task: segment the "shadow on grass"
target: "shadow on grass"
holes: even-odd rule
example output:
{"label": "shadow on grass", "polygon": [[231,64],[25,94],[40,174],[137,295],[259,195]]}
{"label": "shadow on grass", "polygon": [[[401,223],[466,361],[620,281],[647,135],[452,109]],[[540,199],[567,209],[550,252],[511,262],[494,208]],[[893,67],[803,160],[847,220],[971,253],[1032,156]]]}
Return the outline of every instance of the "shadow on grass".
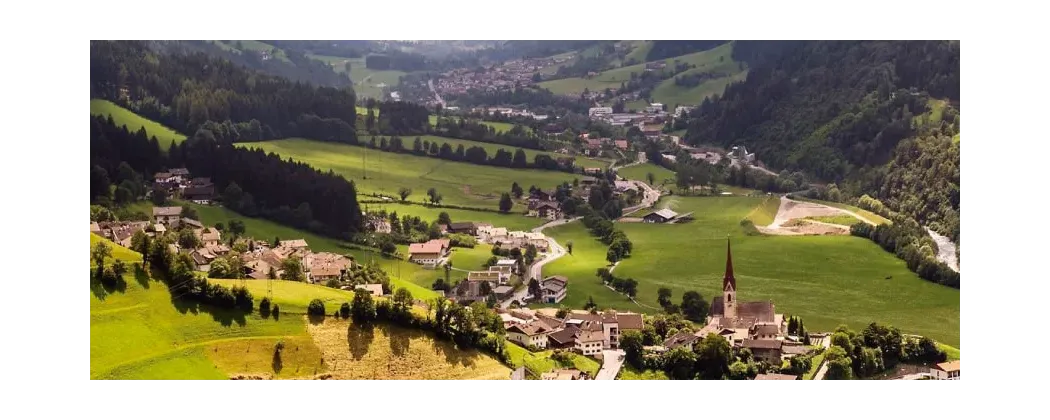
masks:
{"label": "shadow on grass", "polygon": [[272,359],[271,366],[275,374],[279,374],[283,369],[283,362],[281,352],[274,350]]}
{"label": "shadow on grass", "polygon": [[93,296],[100,301],[104,301],[107,296],[116,292],[125,293],[127,288],[127,283],[123,276],[120,276],[107,278],[98,270],[89,269],[90,284],[90,288]]}
{"label": "shadow on grass", "polygon": [[327,316],[323,315],[308,315],[307,318],[308,318],[308,322],[312,325],[319,325],[324,323]]}
{"label": "shadow on grass", "polygon": [[359,361],[367,354],[374,339],[374,326],[370,324],[363,324],[353,323],[349,325],[347,335],[348,348],[353,359]]}
{"label": "shadow on grass", "polygon": [[432,337],[434,349],[435,353],[443,354],[447,363],[454,365],[458,364],[467,367],[472,367],[476,364],[475,361],[479,356],[479,351],[474,351],[469,347],[460,346],[453,341],[444,340],[436,337]]}
{"label": "shadow on grass", "polygon": [[177,311],[181,314],[191,313],[195,315],[202,313],[202,312],[211,315],[213,320],[226,327],[232,326],[234,323],[242,327],[246,325],[246,314],[243,310],[235,309],[217,308],[210,305],[200,303],[190,299],[177,296],[172,296],[172,302]]}
{"label": "shadow on grass", "polygon": [[418,330],[393,327],[387,323],[382,323],[378,326],[382,332],[389,337],[389,342],[392,353],[396,357],[403,357],[407,352],[412,340],[420,339],[428,335],[423,332]]}
{"label": "shadow on grass", "polygon": [[136,265],[134,271],[134,275],[136,280],[139,285],[145,289],[149,289],[150,287],[151,278],[148,272],[141,267],[141,265]]}

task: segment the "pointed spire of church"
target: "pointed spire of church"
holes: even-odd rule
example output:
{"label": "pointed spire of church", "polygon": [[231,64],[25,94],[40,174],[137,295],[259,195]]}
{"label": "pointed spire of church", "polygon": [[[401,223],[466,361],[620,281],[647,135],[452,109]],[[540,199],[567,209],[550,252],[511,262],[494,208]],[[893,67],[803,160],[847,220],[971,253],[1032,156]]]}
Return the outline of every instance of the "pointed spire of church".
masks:
{"label": "pointed spire of church", "polygon": [[727,235],[727,257],[726,264],[725,273],[723,281],[723,290],[731,290],[735,291],[737,286],[735,280],[732,263],[731,248],[729,237]]}

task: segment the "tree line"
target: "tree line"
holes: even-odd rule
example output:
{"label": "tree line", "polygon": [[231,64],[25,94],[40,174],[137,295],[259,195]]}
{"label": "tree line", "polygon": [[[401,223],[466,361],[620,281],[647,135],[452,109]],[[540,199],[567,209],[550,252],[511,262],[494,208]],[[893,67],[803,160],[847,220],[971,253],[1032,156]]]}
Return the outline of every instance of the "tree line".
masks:
{"label": "tree line", "polygon": [[840,326],[831,337],[831,346],[824,357],[828,367],[825,379],[839,380],[871,377],[894,367],[900,363],[927,364],[943,362],[947,360],[947,354],[938,348],[933,340],[926,337],[905,336],[895,327],[881,325],[873,322],[858,333],[845,326]]}
{"label": "tree line", "polygon": [[187,54],[195,52],[202,52],[210,56],[220,58],[240,66],[267,74],[284,78],[294,81],[322,86],[342,88],[351,86],[351,81],[347,75],[336,73],[331,66],[324,62],[307,57],[302,50],[281,48],[287,61],[275,58],[274,51],[266,52],[271,56],[264,59],[263,51],[254,51],[240,46],[240,41],[233,41],[233,45],[238,51],[226,50],[210,41],[188,40],[186,41],[153,41],[158,45],[158,49],[168,54]]}
{"label": "tree line", "polygon": [[490,143],[533,149],[541,149],[540,138],[531,132],[525,130],[521,124],[515,124],[510,130],[503,132],[497,132],[493,127],[486,125],[482,121],[464,118],[443,118],[438,118],[434,131],[438,135]]}
{"label": "tree line", "polygon": [[513,152],[500,148],[490,157],[487,150],[480,146],[472,146],[468,148],[460,144],[453,148],[449,143],[425,140],[418,136],[413,139],[411,145],[407,145],[407,140],[398,136],[384,137],[373,137],[363,146],[378,150],[396,153],[405,153],[448,160],[475,164],[511,168],[528,168],[574,172],[575,167],[570,160],[558,160],[546,154],[538,154],[534,156],[532,162],[528,162],[528,157],[523,149],[517,149]]}
{"label": "tree line", "polygon": [[[185,133],[195,133],[208,121],[250,124],[252,120],[258,121],[259,131],[269,138],[296,136],[346,137],[345,126],[353,127],[356,123],[355,94],[351,88],[318,87],[246,69],[225,59],[213,57],[201,52],[163,52],[150,49],[147,43],[136,41],[92,41],[91,46],[91,95],[111,100],[142,115]],[[324,121],[332,133],[317,133],[316,120]]]}
{"label": "tree line", "polygon": [[923,279],[954,288],[960,288],[960,275],[945,264],[936,259],[937,246],[929,236],[914,220],[904,217],[897,217],[892,224],[881,224],[874,227],[862,222],[851,225],[850,235],[867,238],[878,244],[885,250],[894,254],[899,258],[905,261],[909,269],[917,274]]}
{"label": "tree line", "polygon": [[274,154],[266,154],[260,150],[249,150],[199,138],[191,138],[180,144],[173,144],[164,155],[155,137],[147,140],[144,129],[132,134],[123,127],[116,127],[111,118],[91,117],[91,180],[93,198],[108,195],[109,174],[119,174],[120,163],[125,163],[135,171],[150,174],[169,168],[186,167],[194,176],[211,178],[218,191],[223,191],[223,201],[228,208],[250,217],[258,216],[339,238],[346,238],[361,230],[361,215],[353,183],[331,172],[323,173],[303,163],[287,161]]}

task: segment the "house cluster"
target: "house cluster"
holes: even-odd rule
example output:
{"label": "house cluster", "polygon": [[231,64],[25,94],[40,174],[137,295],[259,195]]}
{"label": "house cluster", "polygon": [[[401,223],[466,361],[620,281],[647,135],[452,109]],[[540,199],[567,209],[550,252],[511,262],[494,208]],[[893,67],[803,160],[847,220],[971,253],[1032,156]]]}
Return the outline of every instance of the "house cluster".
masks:
{"label": "house cluster", "polygon": [[92,233],[103,237],[122,246],[127,247],[131,247],[131,238],[137,232],[144,231],[151,226],[151,222],[139,221],[133,221],[123,222],[118,221],[114,222],[91,222],[90,229]]}
{"label": "house cluster", "polygon": [[[808,348],[802,342],[802,338],[787,335],[784,316],[775,312],[775,305],[770,301],[741,302],[737,300],[737,285],[734,275],[730,246],[727,242],[727,256],[722,295],[713,298],[706,326],[693,333],[680,333],[667,339],[661,346],[653,346],[647,349],[651,351],[662,352],[682,346],[691,346],[709,334],[714,333],[723,337],[735,348],[749,348],[756,360],[778,365],[783,361],[807,352]],[[762,378],[766,379],[787,379],[785,378]]]}
{"label": "house cluster", "polygon": [[461,68],[442,73],[432,86],[439,95],[461,95],[472,89],[487,91],[497,91],[503,89],[513,89],[517,86],[531,85],[533,76],[541,69],[564,62],[568,58],[534,58],[513,60],[487,67]]}
{"label": "house cluster", "polygon": [[517,248],[525,249],[530,245],[536,247],[538,252],[545,252],[549,249],[550,245],[548,238],[540,232],[520,231],[508,231],[506,228],[486,226],[478,229],[478,236],[479,241],[492,244],[494,248],[511,250]]}
{"label": "house cluster", "polygon": [[592,136],[592,134],[585,131],[579,134],[583,153],[588,156],[599,156],[604,149],[616,149],[624,151],[628,150],[630,146],[629,142],[625,139],[620,139],[614,140],[610,138]]}
{"label": "house cluster", "polygon": [[642,314],[610,311],[594,314],[583,311],[574,311],[563,318],[551,317],[526,309],[516,309],[509,311],[501,311],[500,314],[507,332],[507,339],[524,346],[542,349],[568,349],[589,356],[599,355],[604,349],[618,349],[620,335],[626,331],[640,331],[644,328]]}
{"label": "house cluster", "polygon": [[200,204],[210,204],[215,197],[215,187],[210,178],[204,177],[191,178],[189,171],[185,168],[175,168],[164,172],[159,172],[154,175],[154,188],[162,188],[168,193],[169,197],[177,197]]}

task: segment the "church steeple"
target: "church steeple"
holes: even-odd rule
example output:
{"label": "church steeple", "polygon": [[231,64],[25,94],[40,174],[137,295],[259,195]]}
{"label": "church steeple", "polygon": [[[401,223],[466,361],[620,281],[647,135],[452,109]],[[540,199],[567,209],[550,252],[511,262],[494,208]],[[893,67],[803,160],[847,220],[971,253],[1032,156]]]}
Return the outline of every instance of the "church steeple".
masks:
{"label": "church steeple", "polygon": [[727,238],[727,256],[725,272],[723,282],[723,290],[726,291],[731,290],[735,291],[737,286],[736,285],[733,269],[731,251],[731,246],[728,236]]}
{"label": "church steeple", "polygon": [[737,287],[733,271],[730,240],[727,236],[727,252],[726,267],[723,282],[723,317],[729,319],[735,319],[737,316],[737,302],[736,295]]}

